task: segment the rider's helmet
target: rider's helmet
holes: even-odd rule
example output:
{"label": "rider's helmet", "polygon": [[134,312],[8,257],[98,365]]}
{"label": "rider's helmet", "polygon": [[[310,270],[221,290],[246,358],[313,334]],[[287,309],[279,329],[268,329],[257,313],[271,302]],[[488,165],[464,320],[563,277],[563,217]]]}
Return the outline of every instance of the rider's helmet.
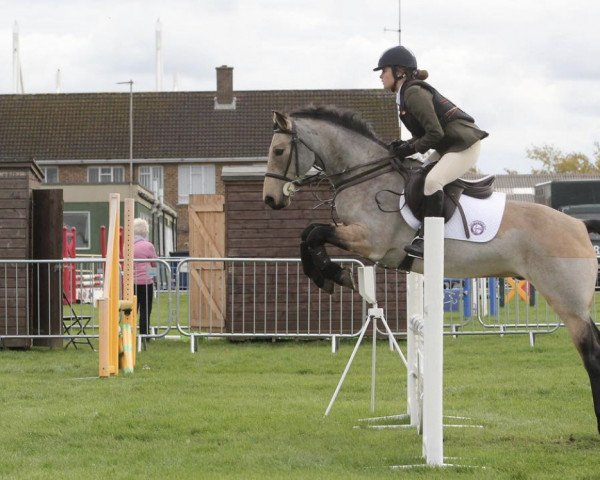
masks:
{"label": "rider's helmet", "polygon": [[380,58],[377,67],[372,70],[376,71],[381,70],[386,67],[397,66],[402,66],[412,70],[417,69],[417,60],[413,53],[404,46],[395,46],[390,48],[383,53]]}

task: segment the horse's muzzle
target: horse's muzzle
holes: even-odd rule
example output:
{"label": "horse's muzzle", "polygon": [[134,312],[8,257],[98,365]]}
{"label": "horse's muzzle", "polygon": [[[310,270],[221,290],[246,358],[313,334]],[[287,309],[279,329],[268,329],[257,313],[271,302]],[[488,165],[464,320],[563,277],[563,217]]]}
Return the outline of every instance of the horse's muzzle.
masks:
{"label": "horse's muzzle", "polygon": [[281,204],[277,203],[273,197],[267,194],[264,198],[264,202],[271,208],[275,210],[278,210],[283,208],[287,205],[285,203]]}

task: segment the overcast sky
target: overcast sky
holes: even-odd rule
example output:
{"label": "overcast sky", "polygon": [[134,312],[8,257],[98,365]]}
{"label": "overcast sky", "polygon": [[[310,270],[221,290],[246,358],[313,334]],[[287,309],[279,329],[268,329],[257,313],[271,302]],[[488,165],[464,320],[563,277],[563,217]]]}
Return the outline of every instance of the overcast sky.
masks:
{"label": "overcast sky", "polygon": [[[134,79],[134,91],[155,91],[155,27],[159,17],[162,25],[164,76],[163,90],[172,90],[177,75],[178,91],[215,91],[215,66],[226,64],[234,67],[234,90],[382,88],[377,73],[372,71],[382,51],[398,42],[398,34],[383,29],[398,29],[398,0],[171,0],[162,2],[153,0],[0,0],[0,93],[12,93],[12,33],[15,20],[19,25],[25,93],[55,93],[57,69],[61,70],[62,93],[124,91],[129,87],[115,83]],[[486,173],[502,173],[505,168],[527,173],[536,165],[526,158],[527,147],[551,143],[565,152],[582,152],[591,157],[600,138],[600,8],[598,0],[544,1],[504,0],[402,0],[402,43],[415,52],[420,67],[429,70],[431,84],[477,119],[479,126],[490,133],[483,146],[478,168]]]}

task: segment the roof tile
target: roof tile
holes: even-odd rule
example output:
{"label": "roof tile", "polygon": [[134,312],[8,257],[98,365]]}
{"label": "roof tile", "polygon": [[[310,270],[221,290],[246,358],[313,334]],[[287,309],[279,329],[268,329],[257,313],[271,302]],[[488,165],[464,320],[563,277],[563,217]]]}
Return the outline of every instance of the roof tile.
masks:
{"label": "roof tile", "polygon": [[[214,110],[215,92],[181,92],[133,93],[134,138],[133,142],[134,158],[212,158],[266,156],[272,135],[271,110],[291,111],[309,104],[331,105],[359,112],[372,126],[385,142],[398,137],[395,97],[381,90],[284,90],[280,91],[235,91],[236,110]],[[4,157],[15,156],[33,157],[39,160],[86,159],[117,159],[129,157],[129,93],[87,93],[82,94],[0,95],[0,155]]]}

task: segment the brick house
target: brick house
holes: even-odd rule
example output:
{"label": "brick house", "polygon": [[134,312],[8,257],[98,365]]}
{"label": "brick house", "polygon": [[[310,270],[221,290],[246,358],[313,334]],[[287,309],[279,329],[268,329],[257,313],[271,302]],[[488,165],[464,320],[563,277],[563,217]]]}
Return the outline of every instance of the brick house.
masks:
{"label": "brick house", "polygon": [[[356,111],[369,121],[385,142],[398,137],[395,97],[380,90],[321,90],[233,91],[233,67],[217,67],[217,91],[193,92],[147,92],[133,93],[133,137],[132,160],[133,182],[158,195],[178,213],[176,250],[187,250],[188,236],[187,204],[190,193],[224,194],[222,171],[224,166],[260,165],[265,163],[272,133],[271,110],[290,111],[309,104],[332,105]],[[0,155],[4,157],[34,158],[45,173],[47,182],[61,186],[92,183],[129,183],[130,165],[129,93],[87,93],[69,94],[0,95]]]}

